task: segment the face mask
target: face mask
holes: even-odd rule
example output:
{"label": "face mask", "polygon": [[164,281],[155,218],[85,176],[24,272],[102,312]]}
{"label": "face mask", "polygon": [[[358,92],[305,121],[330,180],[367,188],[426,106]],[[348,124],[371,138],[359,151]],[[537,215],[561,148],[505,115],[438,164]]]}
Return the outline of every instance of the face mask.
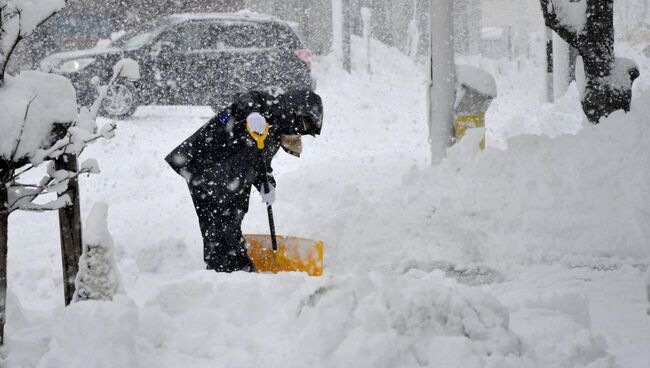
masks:
{"label": "face mask", "polygon": [[295,156],[299,157],[302,152],[302,143],[300,135],[281,135],[281,146],[286,152]]}

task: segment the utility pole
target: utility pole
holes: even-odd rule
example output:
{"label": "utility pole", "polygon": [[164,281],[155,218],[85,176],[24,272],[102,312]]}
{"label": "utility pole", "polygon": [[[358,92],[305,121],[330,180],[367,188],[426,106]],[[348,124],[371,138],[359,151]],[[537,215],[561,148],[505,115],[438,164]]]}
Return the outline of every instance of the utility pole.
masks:
{"label": "utility pole", "polygon": [[456,76],[454,56],[453,15],[453,0],[432,0],[430,11],[431,24],[430,35],[431,44],[430,51],[431,68],[430,81],[430,105],[429,128],[429,139],[432,156],[432,164],[438,164],[446,154],[446,149],[453,143],[454,131],[454,109],[456,82]]}

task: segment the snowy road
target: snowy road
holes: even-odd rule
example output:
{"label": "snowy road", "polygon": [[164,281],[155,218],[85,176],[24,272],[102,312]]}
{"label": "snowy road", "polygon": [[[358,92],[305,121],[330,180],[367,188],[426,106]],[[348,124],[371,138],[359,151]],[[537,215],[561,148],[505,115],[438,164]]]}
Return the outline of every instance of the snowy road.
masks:
{"label": "snowy road", "polygon": [[[275,223],[281,233],[324,239],[326,246],[326,277],[312,280],[301,275],[221,275],[202,270],[202,246],[197,222],[185,184],[162,160],[166,153],[210,118],[210,109],[193,107],[142,107],[131,120],[119,122],[118,138],[92,146],[84,155],[97,158],[103,174],[82,180],[82,214],[86,215],[96,200],[110,203],[109,227],[114,238],[125,292],[112,303],[85,302],[63,310],[56,215],[17,214],[10,219],[10,294],[4,367],[393,367],[439,366],[456,367],[603,367],[647,368],[650,364],[650,325],[643,283],[650,256],[650,177],[644,169],[650,160],[650,137],[641,124],[643,112],[583,132],[554,139],[529,135],[508,141],[507,152],[490,147],[480,154],[469,141],[457,146],[439,167],[429,168],[421,74],[413,72],[413,63],[393,50],[378,47],[373,76],[358,72],[348,77],[325,59],[315,65],[319,88],[325,102],[326,119],[322,137],[306,139],[303,157],[298,160],[281,152],[273,164],[278,187]],[[564,105],[539,107],[533,96],[516,92],[522,78],[501,77],[497,82],[507,90],[487,119],[497,121],[490,133],[496,145],[523,131],[555,135],[576,131],[581,118]],[[264,232],[267,226],[264,208],[254,192],[244,232]],[[536,117],[523,128],[516,121],[532,114]]]}

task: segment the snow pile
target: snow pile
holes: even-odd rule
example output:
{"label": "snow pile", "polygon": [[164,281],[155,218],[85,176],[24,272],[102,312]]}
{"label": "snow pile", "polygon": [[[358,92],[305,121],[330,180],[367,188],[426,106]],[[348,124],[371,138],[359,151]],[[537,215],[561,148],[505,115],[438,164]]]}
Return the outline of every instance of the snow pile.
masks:
{"label": "snow pile", "polygon": [[164,239],[156,243],[143,244],[136,249],[131,255],[135,261],[140,272],[151,272],[158,273],[169,272],[188,271],[199,269],[204,267],[202,256],[200,253],[203,249],[191,252],[185,242],[179,239],[171,239]]}
{"label": "snow pile", "polygon": [[[650,240],[650,177],[646,168],[650,158],[650,135],[647,129],[647,115],[635,110],[629,115],[617,111],[598,126],[588,126],[576,136],[562,136],[554,139],[536,136],[522,136],[509,140],[507,152],[492,148],[473,155],[464,147],[472,142],[462,142],[449,150],[449,158],[438,167],[417,172],[404,179],[406,199],[399,200],[398,207],[407,208],[417,214],[415,228],[422,228],[428,238],[437,238],[441,227],[448,229],[447,246],[462,245],[477,260],[511,260],[544,261],[555,260],[569,254],[612,257],[648,257]],[[640,98],[650,102],[649,94]]]}
{"label": "snow pile", "polygon": [[551,0],[548,5],[554,7],[559,21],[570,29],[577,33],[581,33],[586,25],[587,17],[587,0]]}
{"label": "snow pile", "polygon": [[492,97],[493,98],[497,96],[497,86],[494,77],[489,73],[479,68],[468,65],[456,65],[457,76],[459,83],[475,90],[486,96]]}
{"label": "snow pile", "polygon": [[79,270],[75,282],[75,291],[72,301],[95,300],[111,300],[120,287],[120,280],[113,252],[113,240],[107,226],[108,206],[104,203],[96,203],[93,207],[86,222],[84,230],[84,241],[83,252],[79,261]]}
{"label": "snow pile", "polygon": [[604,338],[596,335],[590,331],[591,323],[588,300],[585,296],[573,293],[562,293],[552,292],[525,299],[520,300],[510,307],[516,321],[512,327],[521,333],[522,342],[526,347],[527,352],[533,359],[539,367],[560,367],[564,368],[583,367],[617,367],[613,358],[608,351],[608,346]]}
{"label": "snow pile", "polygon": [[54,123],[71,123],[77,118],[76,91],[68,79],[59,75],[30,71],[26,71],[14,78],[6,76],[4,86],[0,87],[0,132],[0,157],[4,159],[12,159],[16,161],[29,156],[39,149],[49,148],[47,147],[55,142],[51,134]]}
{"label": "snow pile", "polygon": [[626,91],[631,89],[633,81],[630,74],[631,72],[636,71],[638,76],[639,67],[635,61],[631,59],[618,57],[620,58],[616,58],[610,76],[607,77],[607,81],[608,85],[615,89],[622,91]]}
{"label": "snow pile", "polygon": [[[486,121],[488,128],[503,119],[516,130],[530,119],[556,137],[523,135],[509,139],[505,150],[490,147],[480,152],[471,139],[465,139],[449,151],[448,159],[437,167],[429,168],[424,107],[418,104],[418,75],[412,72],[413,80],[397,72],[409,66],[409,60],[373,44],[377,62],[374,76],[364,77],[362,67],[353,74],[338,77],[327,59],[319,63],[317,72],[329,77],[319,79],[319,87],[329,93],[324,96],[325,108],[329,113],[322,136],[314,142],[306,140],[304,161],[321,159],[320,165],[306,164],[279,177],[278,192],[278,216],[289,215],[276,221],[288,228],[286,232],[321,238],[336,248],[327,263],[336,270],[349,268],[361,262],[372,268],[381,263],[395,269],[402,262],[417,260],[426,269],[437,260],[456,262],[546,262],[573,256],[600,257],[639,257],[643,259],[650,256],[650,175],[646,168],[650,158],[650,132],[646,129],[650,94],[635,93],[631,114],[617,112],[597,126],[582,126],[577,90],[573,86],[569,97],[558,106],[540,105],[535,95],[523,95],[516,89],[499,87],[501,95],[495,101],[498,111],[488,114]],[[532,100],[530,110],[518,111],[520,99]],[[276,167],[291,164],[279,158]],[[581,129],[576,135],[560,133]],[[524,74],[521,85],[525,87],[528,77]],[[555,127],[557,119],[566,126]],[[291,219],[307,219],[303,223]]]}
{"label": "snow pile", "polygon": [[136,305],[126,297],[118,297],[113,302],[95,301],[91,300],[80,303],[71,304],[60,316],[54,328],[54,335],[49,345],[49,350],[38,363],[35,367],[42,368],[84,368],[88,367],[99,368],[111,368],[115,367],[126,368],[165,367],[155,357],[152,346],[147,345],[138,335],[140,324],[140,318]]}
{"label": "snow pile", "polygon": [[[76,304],[64,310],[48,352],[36,367],[43,368],[62,366],[69,368],[121,366],[126,367],[157,367],[200,366],[200,362],[212,362],[212,367],[321,367],[353,365],[357,367],[436,366],[483,366],[491,364],[515,367],[521,353],[519,340],[508,328],[508,311],[494,298],[479,290],[460,285],[437,271],[430,273],[419,272],[390,276],[360,271],[350,276],[307,280],[301,275],[288,274],[267,276],[245,274],[219,275],[209,271],[199,271],[162,286],[154,297],[139,306],[121,296],[112,303],[90,301]],[[446,353],[449,345],[455,350],[453,354]],[[153,359],[153,346],[160,361]]]}

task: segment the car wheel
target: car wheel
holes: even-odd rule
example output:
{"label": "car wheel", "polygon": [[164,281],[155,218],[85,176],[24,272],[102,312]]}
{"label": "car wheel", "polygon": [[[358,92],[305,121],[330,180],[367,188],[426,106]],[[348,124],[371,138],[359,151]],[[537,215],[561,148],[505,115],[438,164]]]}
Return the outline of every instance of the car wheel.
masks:
{"label": "car wheel", "polygon": [[116,81],[110,86],[108,88],[105,99],[103,100],[101,109],[102,115],[113,118],[125,118],[130,116],[134,113],[138,106],[138,101],[135,87],[131,82],[119,80],[121,81]]}

